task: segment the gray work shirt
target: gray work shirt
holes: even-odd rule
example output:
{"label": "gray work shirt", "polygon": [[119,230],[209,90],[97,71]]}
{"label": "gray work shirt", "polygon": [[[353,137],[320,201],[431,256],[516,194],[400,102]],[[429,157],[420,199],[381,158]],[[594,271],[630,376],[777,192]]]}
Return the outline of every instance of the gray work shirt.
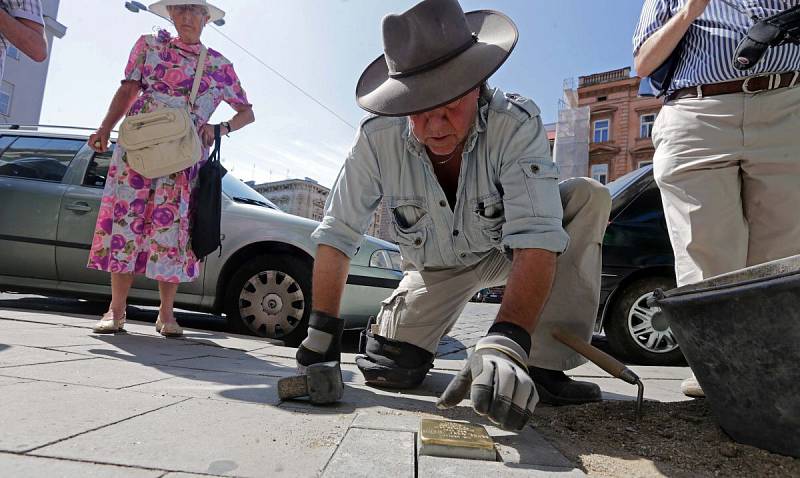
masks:
{"label": "gray work shirt", "polygon": [[328,198],[324,219],[312,235],[316,243],[331,246],[351,257],[355,254],[371,221],[372,215],[382,199],[386,201],[390,212],[395,242],[400,246],[404,270],[425,270],[468,266],[476,263],[495,249],[542,249],[560,253],[567,249],[569,238],[562,226],[563,211],[558,186],[558,170],[551,158],[548,140],[537,107],[533,101],[495,89],[480,98],[478,115],[464,147],[455,205],[452,211],[438,181],[425,148],[413,135],[407,118],[369,117],[362,122],[353,147]]}

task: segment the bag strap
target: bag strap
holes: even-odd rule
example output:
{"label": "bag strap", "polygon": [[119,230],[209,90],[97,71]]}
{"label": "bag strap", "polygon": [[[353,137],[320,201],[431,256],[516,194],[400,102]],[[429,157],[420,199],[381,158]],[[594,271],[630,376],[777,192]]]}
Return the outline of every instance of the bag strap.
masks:
{"label": "bag strap", "polygon": [[203,45],[201,45],[201,49],[192,89],[191,94],[189,100],[189,105],[192,109],[194,106],[197,94],[198,93],[201,81],[204,70],[205,62],[207,54],[207,48]]}
{"label": "bag strap", "polygon": [[214,161],[221,162],[221,126],[218,124],[214,125],[215,143],[215,147],[209,156],[208,161]]}

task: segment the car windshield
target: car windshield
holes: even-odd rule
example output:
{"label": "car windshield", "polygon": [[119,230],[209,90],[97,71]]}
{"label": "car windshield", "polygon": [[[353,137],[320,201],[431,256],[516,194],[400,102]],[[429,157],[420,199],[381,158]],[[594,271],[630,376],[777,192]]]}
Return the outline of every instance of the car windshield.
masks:
{"label": "car windshield", "polygon": [[611,197],[615,197],[628,186],[645,174],[653,167],[648,165],[635,170],[611,182],[606,185],[609,190]]}
{"label": "car windshield", "polygon": [[275,210],[280,210],[277,206],[230,173],[227,173],[223,179],[223,192],[234,201],[250,204],[263,206]]}

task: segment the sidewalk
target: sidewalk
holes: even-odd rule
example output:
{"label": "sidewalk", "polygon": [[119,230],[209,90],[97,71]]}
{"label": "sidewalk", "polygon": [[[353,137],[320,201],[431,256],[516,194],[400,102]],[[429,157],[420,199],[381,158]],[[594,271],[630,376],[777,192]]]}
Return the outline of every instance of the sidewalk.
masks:
{"label": "sidewalk", "polygon": [[[294,351],[261,339],[190,329],[182,340],[166,340],[155,333],[152,323],[132,322],[125,325],[128,333],[114,336],[93,335],[90,329],[96,317],[0,309],[0,462],[0,476],[17,477],[83,476],[158,477],[222,476],[363,477],[465,477],[491,474],[495,477],[583,476],[578,469],[530,427],[520,434],[501,431],[473,414],[466,401],[453,411],[441,412],[435,408],[436,398],[466,358],[467,350],[486,330],[495,312],[471,304],[456,329],[442,343],[435,367],[421,388],[403,394],[366,387],[350,353],[343,357],[343,374],[347,384],[343,403],[329,407],[315,407],[299,402],[280,402],[275,389],[278,378],[294,374]],[[501,462],[487,462],[424,457],[416,458],[416,431],[421,417],[459,419],[484,424],[496,442]],[[682,400],[677,384],[689,373],[681,368],[633,367],[645,381],[646,399],[668,401]],[[608,399],[634,400],[636,388],[611,378],[592,365],[581,366],[570,374],[599,383]]]}

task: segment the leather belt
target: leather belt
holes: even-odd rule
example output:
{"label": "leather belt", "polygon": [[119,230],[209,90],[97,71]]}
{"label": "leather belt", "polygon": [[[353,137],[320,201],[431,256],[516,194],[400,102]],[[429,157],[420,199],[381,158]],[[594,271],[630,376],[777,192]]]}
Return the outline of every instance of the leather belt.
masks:
{"label": "leather belt", "polygon": [[679,89],[667,95],[666,101],[670,101],[683,98],[689,98],[693,97],[700,98],[725,94],[742,93],[752,94],[786,87],[791,88],[797,86],[800,79],[800,71],[793,71],[780,74],[765,74],[727,82],[700,85]]}

